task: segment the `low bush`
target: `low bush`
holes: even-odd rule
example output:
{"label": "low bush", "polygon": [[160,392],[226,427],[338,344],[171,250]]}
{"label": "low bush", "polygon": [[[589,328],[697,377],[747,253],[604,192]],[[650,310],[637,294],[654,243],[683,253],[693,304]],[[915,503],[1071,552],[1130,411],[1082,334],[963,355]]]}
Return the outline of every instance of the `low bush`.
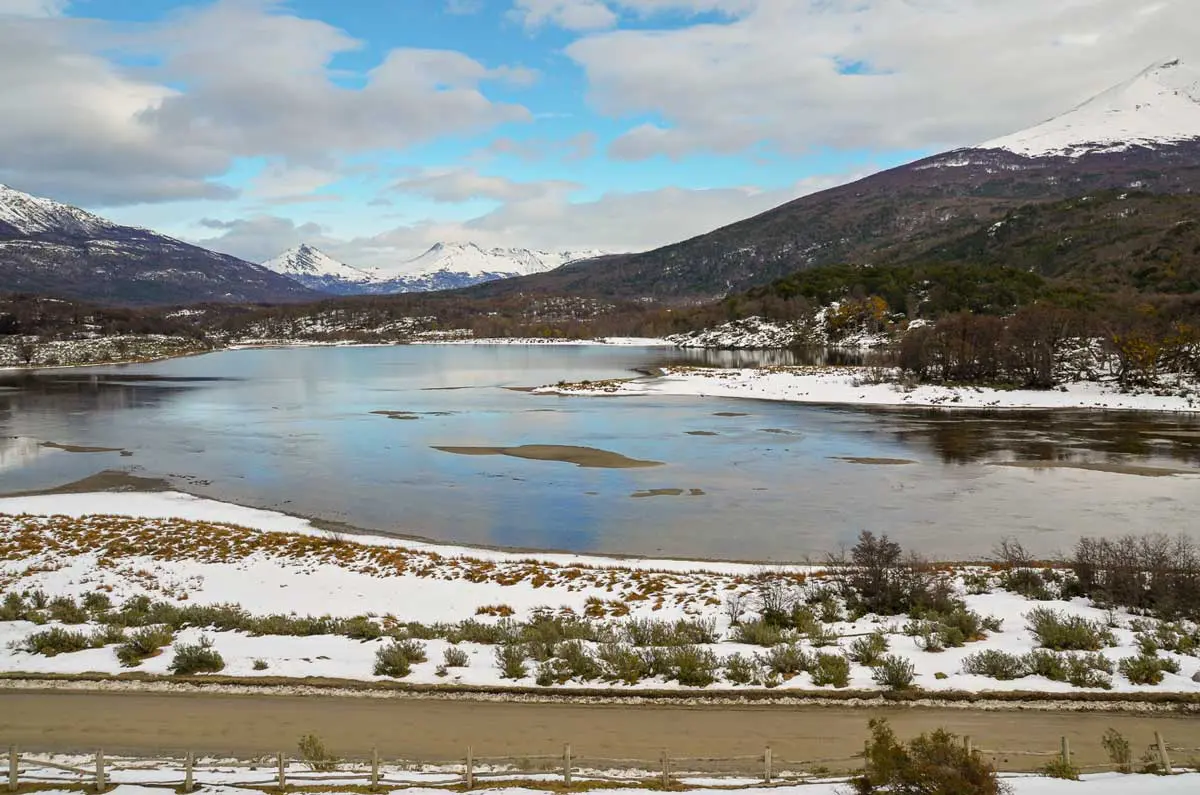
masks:
{"label": "low bush", "polygon": [[352,639],[366,641],[372,641],[383,637],[385,631],[378,623],[365,616],[358,616],[344,620],[341,624],[338,633]]}
{"label": "low bush", "polygon": [[51,620],[70,625],[81,624],[89,620],[89,613],[77,603],[74,598],[63,596],[54,598],[50,601],[47,610],[48,615]]}
{"label": "low bush", "polygon": [[52,657],[60,654],[81,651],[92,647],[92,636],[87,633],[64,629],[60,627],[53,627],[47,630],[31,634],[16,646],[19,650],[34,654]]}
{"label": "low bush", "polygon": [[830,627],[819,625],[811,630],[808,634],[808,638],[813,647],[820,648],[837,645],[840,635]]}
{"label": "low bush", "polygon": [[759,665],[752,659],[736,653],[725,659],[724,665],[724,679],[734,685],[744,685],[756,682],[759,678]]}
{"label": "low bush", "polygon": [[518,643],[509,643],[497,647],[495,651],[496,662],[501,671],[502,678],[513,680],[518,680],[524,678],[528,672],[526,664],[527,655],[525,647]]}
{"label": "low bush", "polygon": [[102,591],[92,591],[84,595],[81,600],[83,608],[93,615],[99,615],[108,612],[113,606],[111,598],[108,594]]}
{"label": "low bush", "polygon": [[1124,658],[1119,661],[1118,669],[1133,685],[1157,685],[1162,682],[1165,673],[1177,673],[1181,670],[1178,663],[1170,659],[1146,655]]}
{"label": "low bush", "polygon": [[812,659],[800,646],[794,643],[790,643],[773,647],[760,657],[760,661],[772,672],[784,677],[797,675],[809,669],[812,665]]}
{"label": "low bush", "polygon": [[561,642],[556,651],[556,655],[563,664],[570,677],[585,682],[603,678],[604,670],[600,662],[582,642],[577,640]]}
{"label": "low bush", "polygon": [[171,644],[174,639],[174,633],[169,627],[155,626],[145,626],[126,636],[124,642],[116,648],[116,655],[122,667],[136,667],[144,660],[158,655],[161,649]]}
{"label": "low bush", "polygon": [[1079,651],[1097,651],[1106,646],[1115,645],[1115,640],[1110,630],[1101,623],[1093,622],[1078,616],[1072,616],[1047,608],[1036,608],[1025,616],[1029,622],[1029,628],[1042,647],[1058,651],[1072,650]]}
{"label": "low bush", "polygon": [[698,646],[680,646],[672,649],[670,655],[671,678],[681,685],[691,687],[705,687],[714,683],[721,668],[721,662],[711,650]]}
{"label": "low bush", "polygon": [[645,658],[634,649],[624,644],[611,643],[599,647],[597,656],[602,664],[604,678],[609,681],[618,681],[628,685],[637,684],[641,679],[650,675],[649,666]]}
{"label": "low bush", "polygon": [[849,646],[848,655],[850,659],[865,666],[872,667],[880,664],[889,647],[888,638],[881,632],[876,632],[869,635],[854,639]]}
{"label": "low bush", "polygon": [[313,772],[335,772],[340,760],[328,751],[320,738],[313,734],[308,734],[301,737],[298,743],[299,757]]}
{"label": "low bush", "polygon": [[720,640],[714,619],[702,619],[692,620],[682,619],[672,622],[649,619],[630,619],[621,626],[622,639],[631,645],[638,647],[665,647],[714,644]]}
{"label": "low bush", "polygon": [[872,678],[875,683],[890,690],[907,690],[913,686],[915,679],[915,665],[906,658],[898,655],[887,655],[881,659],[872,672]]}
{"label": "low bush", "polygon": [[1112,684],[1110,676],[1113,672],[1115,667],[1112,661],[1101,654],[1094,653],[1090,654],[1067,655],[1067,681],[1075,687],[1088,688],[1111,689]]}
{"label": "low bush", "polygon": [[459,668],[468,667],[469,663],[469,654],[464,650],[455,646],[448,646],[444,652],[443,659],[445,667],[450,668]]}
{"label": "low bush", "polygon": [[427,657],[424,644],[413,639],[393,640],[389,645],[379,648],[376,652],[376,659],[374,667],[374,674],[378,676],[385,676],[395,678],[402,678],[408,676],[414,663],[427,661]]}
{"label": "low bush", "polygon": [[261,671],[266,670],[270,667],[266,660],[262,659],[255,659],[253,662],[253,670],[257,671]]}
{"label": "low bush", "polygon": [[1028,674],[1021,657],[998,650],[990,649],[968,655],[963,659],[962,666],[963,673],[985,676],[1003,681],[1019,679]]}
{"label": "low bush", "polygon": [[758,619],[757,620],[745,621],[734,627],[731,638],[732,642],[768,647],[774,646],[782,642],[784,637],[784,631],[774,624]]}
{"label": "low bush", "polygon": [[211,638],[201,637],[199,643],[190,645],[176,644],[174,648],[174,657],[170,666],[171,673],[175,675],[192,675],[202,673],[217,673],[224,669],[225,665],[223,658],[214,648]]}
{"label": "low bush", "polygon": [[1102,737],[1101,741],[1110,761],[1115,767],[1118,772],[1126,774],[1132,773],[1132,751],[1130,741],[1118,731],[1110,727]]}
{"label": "low bush", "polygon": [[1074,781],[1078,781],[1080,776],[1080,770],[1069,762],[1059,757],[1044,766],[1041,770],[1042,775],[1051,778]]}
{"label": "low bush", "polygon": [[849,683],[850,662],[846,657],[839,654],[818,653],[815,658],[810,672],[812,676],[814,685],[821,687],[826,686],[833,686],[839,688],[847,687]]}
{"label": "low bush", "polygon": [[978,752],[968,751],[955,735],[940,729],[930,734],[923,734],[907,744],[899,742],[885,719],[872,719],[869,724],[871,735],[865,746],[863,774],[851,782],[855,795],[990,795],[1003,795],[1010,790],[998,778],[995,770]]}

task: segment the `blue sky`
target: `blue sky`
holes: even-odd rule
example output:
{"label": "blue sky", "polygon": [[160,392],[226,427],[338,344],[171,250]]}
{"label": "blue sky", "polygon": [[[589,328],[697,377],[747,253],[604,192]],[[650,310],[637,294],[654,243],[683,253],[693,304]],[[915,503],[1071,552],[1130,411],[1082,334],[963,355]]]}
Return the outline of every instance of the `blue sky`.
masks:
{"label": "blue sky", "polygon": [[258,261],[300,242],[315,243],[349,264],[393,268],[440,239],[541,248],[631,250],[665,244],[734,221],[796,197],[928,154],[1020,129],[1055,114],[1161,58],[1188,55],[1200,38],[1200,25],[1186,0],[956,0],[361,0],[73,0],[0,0],[0,181]]}

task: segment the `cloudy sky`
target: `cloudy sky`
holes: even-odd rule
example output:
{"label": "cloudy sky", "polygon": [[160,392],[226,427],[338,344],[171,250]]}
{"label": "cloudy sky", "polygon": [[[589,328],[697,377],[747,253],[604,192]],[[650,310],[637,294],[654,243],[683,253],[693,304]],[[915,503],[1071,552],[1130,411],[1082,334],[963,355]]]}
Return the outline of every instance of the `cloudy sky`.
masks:
{"label": "cloudy sky", "polygon": [[352,265],[392,268],[438,240],[544,248],[644,249],[700,233],[801,195],[930,153],[1011,132],[1057,114],[1156,62],[1178,56],[1200,62],[1200,17],[1193,0],[215,0],[0,0],[0,182],[258,261],[300,242],[315,243]]}

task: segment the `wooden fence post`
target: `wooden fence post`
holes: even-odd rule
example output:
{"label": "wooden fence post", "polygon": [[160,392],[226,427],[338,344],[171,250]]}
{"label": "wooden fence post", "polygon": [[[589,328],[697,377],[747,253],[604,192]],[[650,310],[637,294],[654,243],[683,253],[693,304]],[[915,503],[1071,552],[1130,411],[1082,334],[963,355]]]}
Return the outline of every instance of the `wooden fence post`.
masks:
{"label": "wooden fence post", "polygon": [[281,752],[277,754],[277,770],[278,786],[280,790],[284,790],[286,787],[286,770],[284,754]]}
{"label": "wooden fence post", "polygon": [[188,751],[185,757],[185,772],[183,790],[186,793],[190,793],[195,789],[194,782],[194,752]]}
{"label": "wooden fence post", "polygon": [[568,742],[564,747],[563,766],[564,784],[568,787],[572,785],[572,750],[571,746]]}
{"label": "wooden fence post", "polygon": [[375,789],[379,787],[380,760],[377,747],[372,747],[370,782],[371,789]]}
{"label": "wooden fence post", "polygon": [[96,760],[95,787],[98,793],[104,791],[106,787],[105,770],[105,762],[103,749],[97,751]]}
{"label": "wooden fence post", "polygon": [[1168,751],[1167,745],[1160,732],[1155,731],[1155,740],[1161,765],[1164,774],[1169,775],[1173,773],[1171,762]]}
{"label": "wooden fence post", "polygon": [[16,746],[9,746],[8,761],[8,792],[17,792],[19,781],[19,754]]}
{"label": "wooden fence post", "polygon": [[466,789],[472,789],[474,784],[474,766],[473,751],[472,747],[468,746],[466,755],[464,781]]}
{"label": "wooden fence post", "polygon": [[670,773],[670,758],[667,750],[663,749],[661,754],[662,777],[661,782],[663,789],[669,789],[671,780]]}
{"label": "wooden fence post", "polygon": [[1069,767],[1071,764],[1071,756],[1069,740],[1066,736],[1062,736],[1061,741],[1061,758],[1063,765]]}
{"label": "wooden fence post", "polygon": [[972,738],[969,734],[963,737],[963,743],[964,749],[968,755],[973,754],[974,750]]}
{"label": "wooden fence post", "polygon": [[764,780],[766,784],[771,784],[773,780],[772,759],[772,751],[771,746],[767,745],[765,749],[764,756]]}

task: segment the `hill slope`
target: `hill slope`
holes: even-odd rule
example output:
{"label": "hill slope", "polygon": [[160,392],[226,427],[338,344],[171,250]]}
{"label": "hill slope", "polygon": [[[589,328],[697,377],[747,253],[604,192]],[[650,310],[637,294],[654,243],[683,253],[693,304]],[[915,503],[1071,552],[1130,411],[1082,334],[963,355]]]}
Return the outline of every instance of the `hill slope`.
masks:
{"label": "hill slope", "polygon": [[854,183],[801,198],[757,216],[683,242],[640,254],[619,256],[567,266],[552,273],[478,288],[480,294],[492,295],[519,292],[575,293],[610,297],[715,298],[770,282],[794,271],[831,263],[895,260],[905,251],[916,252],[961,237],[1031,202],[1052,202],[1114,188],[1182,195],[1200,191],[1200,91],[1196,73],[1177,60],[1150,69],[1052,121],[978,147],[947,152],[880,173]]}
{"label": "hill slope", "polygon": [[239,302],[310,300],[315,294],[293,281],[254,264],[220,254],[144,229],[120,225],[78,208],[27,194],[0,184],[0,291],[36,293],[110,304],[164,304],[208,301]]}

